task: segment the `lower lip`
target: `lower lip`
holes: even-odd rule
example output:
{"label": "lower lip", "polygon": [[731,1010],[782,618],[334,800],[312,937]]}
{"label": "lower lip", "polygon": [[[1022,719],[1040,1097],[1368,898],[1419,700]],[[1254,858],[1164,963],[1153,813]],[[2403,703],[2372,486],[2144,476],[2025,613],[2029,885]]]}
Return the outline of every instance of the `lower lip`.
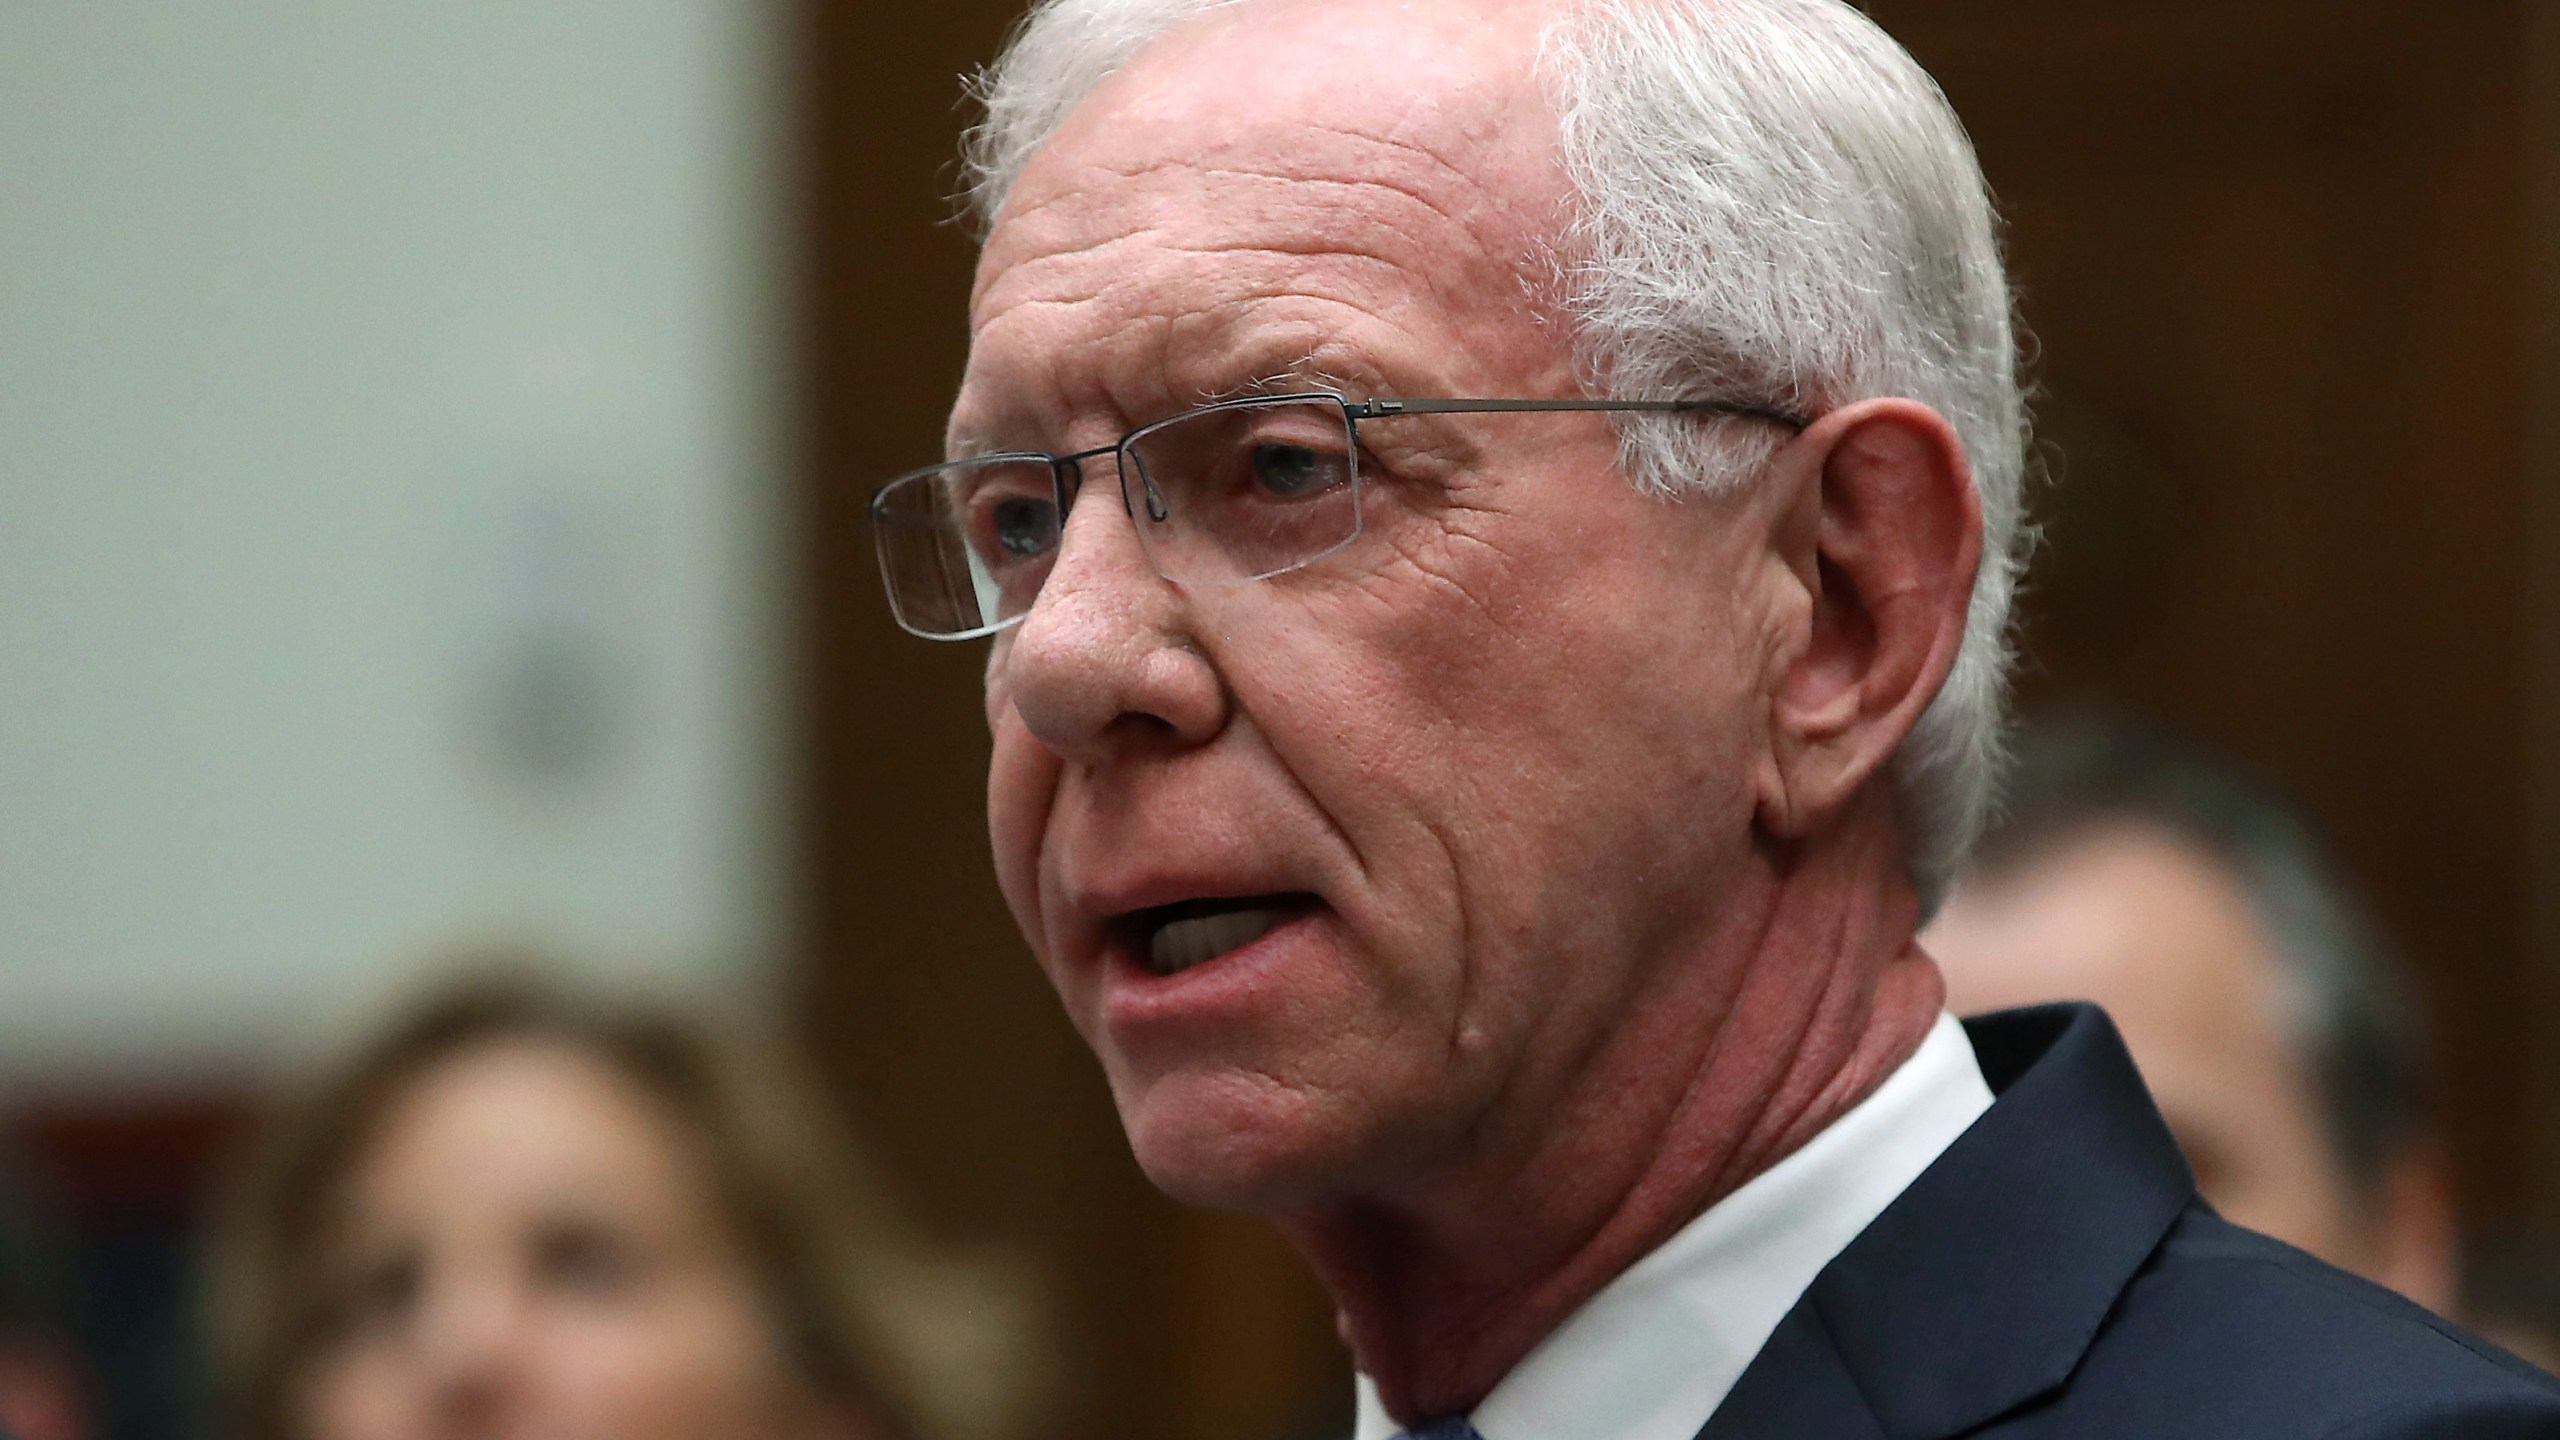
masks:
{"label": "lower lip", "polygon": [[1162,976],[1146,966],[1127,945],[1112,946],[1106,966],[1104,1020],[1115,1031],[1199,1021],[1255,1008],[1287,969],[1323,950],[1324,911],[1313,908],[1297,911],[1254,941],[1178,972]]}

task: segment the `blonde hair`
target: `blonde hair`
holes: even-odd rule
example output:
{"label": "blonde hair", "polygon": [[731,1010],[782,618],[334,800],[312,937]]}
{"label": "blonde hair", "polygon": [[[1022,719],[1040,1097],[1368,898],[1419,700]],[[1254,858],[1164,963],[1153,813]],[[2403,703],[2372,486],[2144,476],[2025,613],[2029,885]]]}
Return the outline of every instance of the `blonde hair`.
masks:
{"label": "blonde hair", "polygon": [[329,1211],[401,1095],[436,1066],[494,1041],[530,1039],[560,1043],[595,1059],[648,1094],[701,1154],[717,1208],[735,1231],[792,1370],[823,1399],[849,1407],[893,1439],[995,1440],[1014,1431],[1028,1395],[1030,1297],[1018,1271],[986,1259],[927,1253],[821,1104],[813,1079],[787,1055],[666,1007],[581,995],[515,968],[452,986],[398,1020],[267,1120],[236,1173],[214,1237],[208,1292],[217,1414],[225,1440],[298,1440],[296,1388],[322,1323],[314,1251]]}

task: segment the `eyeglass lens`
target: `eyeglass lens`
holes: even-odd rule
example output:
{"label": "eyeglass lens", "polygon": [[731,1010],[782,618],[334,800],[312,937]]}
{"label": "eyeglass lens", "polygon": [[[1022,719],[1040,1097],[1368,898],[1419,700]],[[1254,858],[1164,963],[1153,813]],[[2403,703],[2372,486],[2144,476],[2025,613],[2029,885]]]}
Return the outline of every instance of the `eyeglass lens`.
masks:
{"label": "eyeglass lens", "polygon": [[[1121,491],[1147,555],[1163,577],[1188,586],[1212,586],[1256,580],[1297,568],[1349,542],[1360,530],[1356,445],[1348,412],[1330,396],[1231,402],[1192,412],[1134,431],[1118,449]],[[902,625],[921,634],[956,637],[995,629],[1027,612],[1054,562],[1064,525],[1055,465],[1041,457],[994,457],[921,471],[884,487],[874,505],[875,536],[893,607]]]}

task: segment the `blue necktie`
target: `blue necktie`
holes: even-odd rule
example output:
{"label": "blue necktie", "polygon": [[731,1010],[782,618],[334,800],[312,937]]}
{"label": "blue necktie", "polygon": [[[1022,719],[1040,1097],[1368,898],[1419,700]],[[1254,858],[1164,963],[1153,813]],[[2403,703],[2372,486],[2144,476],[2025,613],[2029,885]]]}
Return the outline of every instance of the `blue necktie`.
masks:
{"label": "blue necktie", "polygon": [[1432,1420],[1399,1436],[1397,1440],[1482,1440],[1464,1415],[1455,1415]]}

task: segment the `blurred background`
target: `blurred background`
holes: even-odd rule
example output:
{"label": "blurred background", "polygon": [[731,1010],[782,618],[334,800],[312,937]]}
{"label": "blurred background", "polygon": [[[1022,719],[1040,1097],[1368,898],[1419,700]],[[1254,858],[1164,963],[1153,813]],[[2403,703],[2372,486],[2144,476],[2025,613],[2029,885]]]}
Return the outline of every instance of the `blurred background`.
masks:
{"label": "blurred background", "polygon": [[[971,246],[950,205],[963,73],[993,55],[1014,0],[855,6],[812,0],[457,0],[435,5],[28,0],[0,8],[0,1133],[18,1157],[100,1436],[153,1440],[196,1434],[198,1239],[212,1179],[265,1097],[476,944],[531,944],[575,960],[587,979],[753,1014],[806,1043],[887,1187],[940,1238],[1005,1245],[1049,1299],[1054,1398],[1025,1437],[1264,1437],[1303,1433],[1345,1398],[1327,1310],[1286,1251],[1253,1223],[1173,1208],[1135,1173],[1098,1078],[1012,934],[984,858],[977,648],[908,640],[885,617],[860,517],[873,482],[932,457],[960,363]],[[2560,8],[2537,0],[1878,0],[1869,8],[1939,75],[1975,134],[2005,213],[2040,385],[2046,543],[2025,601],[2028,707],[2103,700],[2211,740],[2298,798],[2413,967],[2434,1039],[2460,1206],[2473,1231],[2550,1244],[2560,1216]]]}

